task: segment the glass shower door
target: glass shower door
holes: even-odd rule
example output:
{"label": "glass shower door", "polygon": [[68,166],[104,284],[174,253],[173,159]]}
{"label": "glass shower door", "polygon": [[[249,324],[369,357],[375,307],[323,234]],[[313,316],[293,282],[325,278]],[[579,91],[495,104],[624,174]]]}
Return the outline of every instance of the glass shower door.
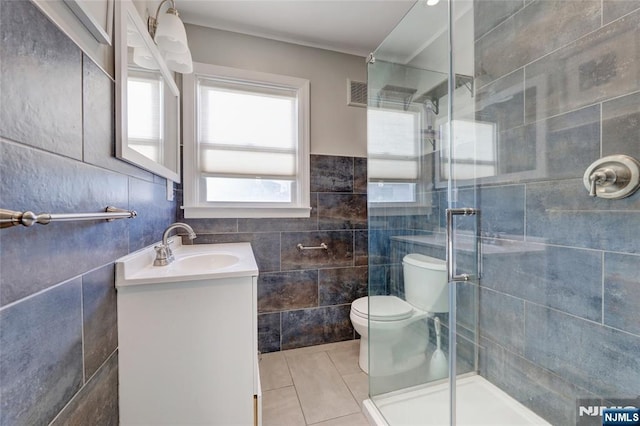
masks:
{"label": "glass shower door", "polygon": [[449,326],[449,341],[456,343],[449,346],[449,424],[475,424],[481,410],[473,410],[479,407],[487,408],[482,402],[482,389],[477,387],[479,364],[479,303],[482,256],[481,250],[482,216],[477,193],[477,178],[494,175],[496,167],[495,125],[478,121],[475,112],[475,96],[473,51],[474,17],[473,1],[447,1],[448,15],[448,29],[447,34],[449,78],[448,92],[446,101],[449,119],[442,135],[443,145],[441,168],[442,177],[447,180],[446,207],[445,220],[447,248],[447,265],[450,301]]}

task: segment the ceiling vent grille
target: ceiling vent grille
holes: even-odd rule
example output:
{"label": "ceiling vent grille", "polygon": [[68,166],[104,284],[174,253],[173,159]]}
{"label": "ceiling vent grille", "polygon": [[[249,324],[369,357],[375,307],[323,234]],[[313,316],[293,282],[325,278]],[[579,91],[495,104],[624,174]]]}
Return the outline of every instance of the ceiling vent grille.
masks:
{"label": "ceiling vent grille", "polygon": [[363,82],[353,81],[347,78],[347,87],[348,105],[358,107],[367,107],[367,83]]}

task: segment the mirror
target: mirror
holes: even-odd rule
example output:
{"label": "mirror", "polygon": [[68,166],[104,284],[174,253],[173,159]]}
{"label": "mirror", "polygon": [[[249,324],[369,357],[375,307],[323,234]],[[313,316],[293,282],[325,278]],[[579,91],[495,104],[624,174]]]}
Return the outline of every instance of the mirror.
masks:
{"label": "mirror", "polygon": [[133,4],[130,0],[116,1],[116,32],[115,36],[116,86],[116,156],[160,176],[176,182],[180,182],[179,131],[179,90],[169,70]]}

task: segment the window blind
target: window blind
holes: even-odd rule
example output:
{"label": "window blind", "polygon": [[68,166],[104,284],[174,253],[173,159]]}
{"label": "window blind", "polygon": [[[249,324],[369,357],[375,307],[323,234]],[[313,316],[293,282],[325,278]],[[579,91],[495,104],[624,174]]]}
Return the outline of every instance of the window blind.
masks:
{"label": "window blind", "polygon": [[419,136],[419,114],[415,112],[383,109],[368,109],[368,136],[369,140],[368,161],[369,178],[384,180],[416,180],[418,176]]}
{"label": "window blind", "polygon": [[135,71],[129,71],[127,84],[128,120],[128,128],[129,146],[143,155],[157,162],[162,162],[162,150],[164,134],[163,112],[164,108],[163,83],[160,76],[153,72]]}
{"label": "window blind", "polygon": [[297,93],[290,89],[257,85],[249,85],[201,78],[198,83],[198,130],[199,164],[201,172],[208,175],[221,176],[295,178],[297,171],[297,148],[298,144],[297,123]]}

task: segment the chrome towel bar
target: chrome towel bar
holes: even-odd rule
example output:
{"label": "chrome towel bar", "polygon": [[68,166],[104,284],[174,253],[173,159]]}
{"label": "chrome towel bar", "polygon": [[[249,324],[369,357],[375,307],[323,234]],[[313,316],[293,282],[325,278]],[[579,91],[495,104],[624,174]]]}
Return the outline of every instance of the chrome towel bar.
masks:
{"label": "chrome towel bar", "polygon": [[20,225],[28,227],[37,223],[42,224],[46,224],[56,221],[73,221],[96,220],[103,220],[112,221],[116,219],[133,218],[137,217],[137,212],[117,208],[108,205],[104,212],[98,213],[44,213],[36,214],[30,211],[21,212],[4,209],[0,209],[0,229]]}
{"label": "chrome towel bar", "polygon": [[311,247],[307,247],[303,246],[304,245],[300,243],[296,246],[298,250],[328,250],[328,248],[327,244],[323,243],[320,244],[320,246]]}

